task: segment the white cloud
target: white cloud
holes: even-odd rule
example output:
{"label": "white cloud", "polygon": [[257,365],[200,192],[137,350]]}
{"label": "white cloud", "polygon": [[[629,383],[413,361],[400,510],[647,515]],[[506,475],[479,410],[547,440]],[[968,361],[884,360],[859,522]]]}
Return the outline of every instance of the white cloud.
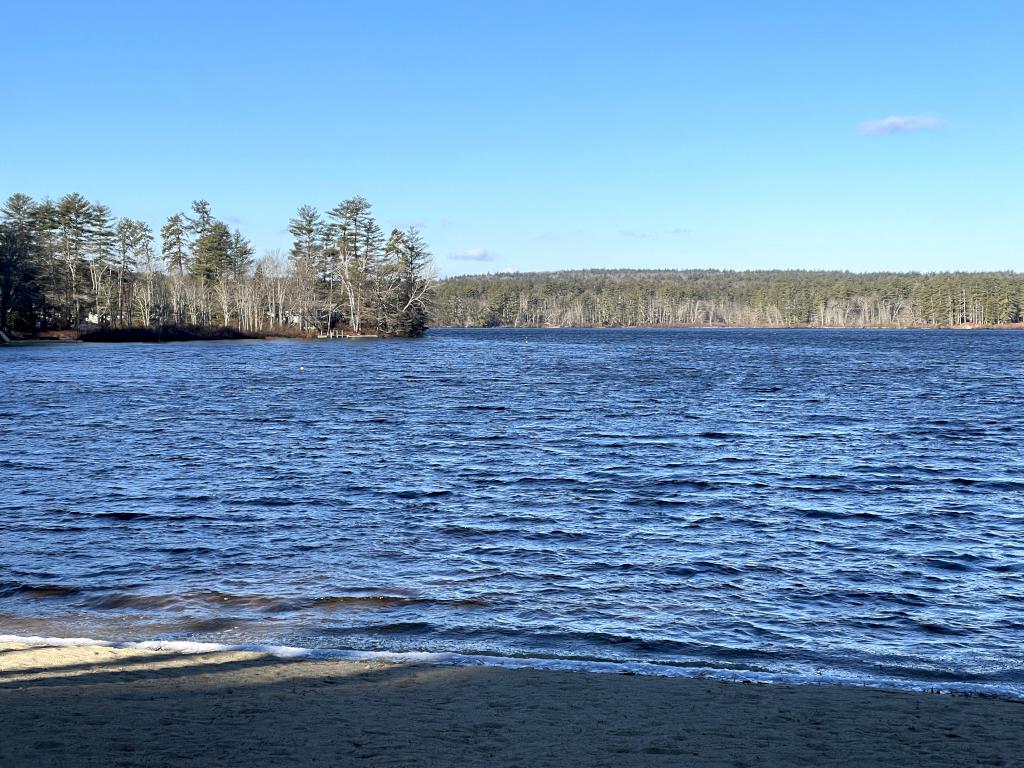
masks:
{"label": "white cloud", "polygon": [[892,115],[884,118],[875,119],[863,122],[859,125],[858,132],[863,135],[885,135],[899,133],[910,133],[937,129],[943,127],[944,123],[940,118],[931,115],[903,116]]}
{"label": "white cloud", "polygon": [[491,262],[495,260],[495,254],[485,247],[478,247],[450,253],[450,257],[454,260],[461,261]]}

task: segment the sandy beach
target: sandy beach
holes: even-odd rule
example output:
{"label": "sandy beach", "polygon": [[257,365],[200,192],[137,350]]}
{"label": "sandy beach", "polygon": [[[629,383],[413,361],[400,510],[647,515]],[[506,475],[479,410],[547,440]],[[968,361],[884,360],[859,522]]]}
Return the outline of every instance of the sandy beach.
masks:
{"label": "sandy beach", "polygon": [[254,653],[223,652],[200,654],[101,647],[39,647],[0,645],[0,764],[6,768],[29,766],[680,766],[740,768],[746,766],[1024,766],[1024,703],[994,699],[892,692],[851,687],[762,685],[625,675],[470,667],[442,667],[283,659]]}

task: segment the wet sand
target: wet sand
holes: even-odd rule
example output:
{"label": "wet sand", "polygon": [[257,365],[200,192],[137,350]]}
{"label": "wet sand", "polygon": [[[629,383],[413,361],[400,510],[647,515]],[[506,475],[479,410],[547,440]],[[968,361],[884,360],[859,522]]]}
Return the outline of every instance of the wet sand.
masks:
{"label": "wet sand", "polygon": [[799,766],[1024,766],[1024,702],[930,694],[898,693],[851,687],[762,685],[624,675],[469,667],[404,666],[330,661],[286,660],[253,653],[196,654],[98,647],[34,647],[0,644],[0,766],[503,766],[651,766],[795,768]]}

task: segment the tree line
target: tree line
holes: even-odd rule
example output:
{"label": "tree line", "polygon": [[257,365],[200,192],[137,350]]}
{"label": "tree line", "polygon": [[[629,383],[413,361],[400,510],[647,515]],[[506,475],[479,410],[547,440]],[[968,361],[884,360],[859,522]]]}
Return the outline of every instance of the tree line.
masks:
{"label": "tree line", "polygon": [[309,204],[300,207],[287,226],[294,242],[288,255],[273,250],[257,260],[250,241],[215,216],[207,200],[194,201],[188,212],[173,213],[161,227],[158,244],[152,228],[144,221],[115,217],[109,207],[72,192],[53,202],[14,193],[0,208],[0,329],[26,332],[87,327],[228,326],[250,333],[419,335],[426,327],[434,283],[431,256],[422,235],[414,228],[392,230],[387,237],[375,221],[370,204],[361,197],[351,197],[323,214]]}
{"label": "tree line", "polygon": [[786,326],[857,327],[919,327],[1014,324],[1023,321],[1024,275],[1013,272],[965,273],[856,273],[833,271],[611,270],[587,270],[533,273],[513,273],[453,277],[438,283],[434,324],[459,327],[593,327]]}

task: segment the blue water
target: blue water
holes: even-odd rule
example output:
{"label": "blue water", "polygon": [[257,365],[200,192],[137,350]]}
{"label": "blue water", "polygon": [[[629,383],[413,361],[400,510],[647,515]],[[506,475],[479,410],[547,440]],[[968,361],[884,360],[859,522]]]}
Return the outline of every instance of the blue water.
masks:
{"label": "blue water", "polygon": [[772,679],[843,680],[1024,694],[1024,336],[1013,332],[708,330],[645,331],[433,331],[423,340],[346,342],[223,342],[155,345],[58,345],[0,349],[0,633],[91,637],[109,640],[169,639],[364,650],[435,651],[539,659],[657,663],[671,669]]}

